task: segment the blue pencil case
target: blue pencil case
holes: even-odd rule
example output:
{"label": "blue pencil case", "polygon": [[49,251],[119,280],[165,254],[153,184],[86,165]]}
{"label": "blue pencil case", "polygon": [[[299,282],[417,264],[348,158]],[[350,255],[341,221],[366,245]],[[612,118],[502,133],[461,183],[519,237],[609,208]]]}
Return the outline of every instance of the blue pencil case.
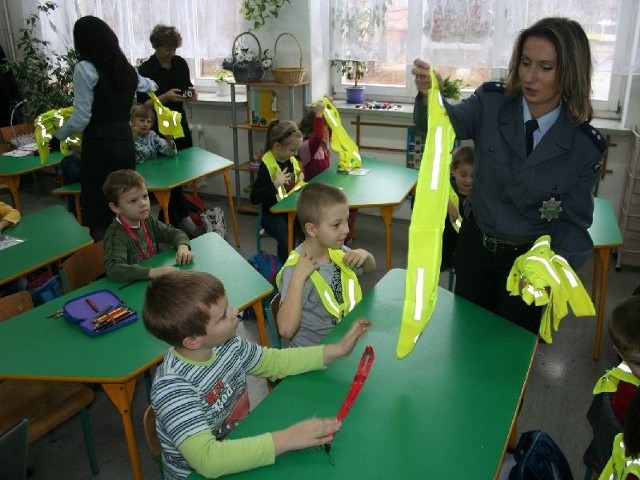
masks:
{"label": "blue pencil case", "polygon": [[70,300],[63,305],[63,313],[65,318],[70,322],[76,324],[89,336],[99,336],[117,329],[136,321],[138,319],[138,315],[136,311],[125,306],[118,296],[109,290],[104,289],[92,292]]}

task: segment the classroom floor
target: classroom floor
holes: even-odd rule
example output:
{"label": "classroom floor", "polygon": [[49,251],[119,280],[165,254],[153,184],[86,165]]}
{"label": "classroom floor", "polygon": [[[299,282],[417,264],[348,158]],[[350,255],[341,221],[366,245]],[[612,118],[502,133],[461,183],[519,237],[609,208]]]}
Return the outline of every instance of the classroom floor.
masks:
{"label": "classroom floor", "polygon": [[[581,460],[583,452],[591,439],[591,431],[585,416],[591,399],[591,388],[603,371],[617,363],[605,330],[600,359],[596,362],[592,358],[595,319],[591,317],[578,319],[569,316],[562,323],[551,345],[540,344],[525,394],[519,420],[519,432],[535,429],[543,430],[551,435],[567,456],[576,479],[583,478],[585,470]],[[56,441],[52,443],[45,437],[31,445],[29,451],[29,464],[35,471],[31,480],[86,479],[107,480],[132,478],[121,421],[115,409],[101,389],[97,388],[95,402],[89,410],[100,469],[100,473],[92,477],[86,456],[79,418],[74,418],[56,431]],[[365,292],[384,274],[385,252],[382,220],[371,210],[365,210],[357,217],[354,247],[365,248],[374,254],[378,262],[378,271],[362,277],[362,285]],[[142,428],[143,414],[147,404],[144,386],[140,382],[134,396],[133,414],[142,465],[145,479],[160,479],[159,471],[148,450]],[[617,272],[611,266],[606,306],[607,317],[618,302],[631,294],[640,283],[640,273],[627,269]],[[394,221],[393,226],[393,268],[406,267],[407,231],[408,221]],[[242,241],[239,251],[246,259],[255,253],[255,216],[240,214],[238,218]],[[24,214],[59,203],[59,198],[44,194],[37,199],[26,186],[20,195]],[[267,393],[264,381],[254,379],[250,383],[250,395],[253,406]],[[240,324],[239,333],[253,339],[257,338],[255,322],[245,321]],[[590,292],[592,275],[592,263],[588,262],[579,272],[585,286]],[[221,197],[204,197],[207,205],[220,205],[226,210],[226,203]],[[275,253],[275,242],[271,239],[265,239],[262,247]],[[439,284],[446,288],[449,274],[443,273]],[[227,224],[229,239],[233,237],[228,213]],[[459,432],[462,441],[465,432]],[[4,194],[0,200],[8,201]]]}

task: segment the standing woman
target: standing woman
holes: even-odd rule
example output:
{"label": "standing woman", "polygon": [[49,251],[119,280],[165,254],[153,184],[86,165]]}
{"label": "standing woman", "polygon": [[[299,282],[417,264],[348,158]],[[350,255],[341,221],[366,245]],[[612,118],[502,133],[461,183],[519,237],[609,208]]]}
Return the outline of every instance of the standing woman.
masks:
{"label": "standing woman", "polygon": [[129,113],[137,90],[152,91],[157,88],[153,81],[138,76],[120,48],[117,36],[103,20],[93,16],[84,16],[76,21],[73,32],[75,49],[79,60],[74,70],[74,112],[54,135],[61,140],[75,132],[83,132],[81,162],[81,179],[82,183],[81,204],[84,224],[89,227],[91,235],[95,241],[101,240],[106,229],[112,220],[113,214],[108,207],[108,202],[102,191],[102,185],[110,172],[121,169],[135,169],[135,154],[133,138],[129,121]]}
{"label": "standing woman", "polygon": [[[552,239],[551,249],[567,259],[574,269],[580,268],[594,247],[587,231],[592,222],[593,206],[592,192],[606,149],[606,143],[602,135],[588,123],[594,114],[590,101],[592,68],[589,41],[582,27],[572,19],[543,18],[520,33],[515,43],[509,64],[506,83],[488,81],[465,100],[456,105],[444,104],[458,139],[472,139],[475,145],[474,178],[471,193],[466,203],[457,249],[455,293],[535,333],[540,329],[541,308],[527,305],[520,297],[510,296],[506,289],[507,277],[515,259],[529,249],[538,237],[548,234]],[[415,59],[413,71],[419,91],[414,106],[414,121],[419,128],[427,129],[425,95],[430,86],[428,62]],[[525,124],[530,133],[527,139]]]}

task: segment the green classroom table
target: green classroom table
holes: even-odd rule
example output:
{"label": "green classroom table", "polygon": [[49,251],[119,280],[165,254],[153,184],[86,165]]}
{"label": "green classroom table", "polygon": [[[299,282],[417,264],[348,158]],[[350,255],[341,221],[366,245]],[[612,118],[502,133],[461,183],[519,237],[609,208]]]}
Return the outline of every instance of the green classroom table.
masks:
{"label": "green classroom table", "polygon": [[[613,249],[622,245],[622,238],[616,215],[612,205],[608,200],[595,197],[594,202],[593,222],[588,231],[594,245],[593,278],[591,296],[592,301],[597,304],[596,330],[593,353],[594,360],[598,360],[600,355],[602,333],[604,322],[604,315],[610,260]],[[599,285],[599,294],[596,302],[596,292]]]}
{"label": "green classroom table", "polygon": [[333,466],[323,450],[316,448],[287,453],[277,458],[274,465],[231,476],[227,478],[258,480],[296,478],[308,480],[345,479],[491,479],[498,475],[511,430],[515,428],[518,410],[537,346],[537,336],[440,288],[436,308],[414,351],[402,361],[395,356],[404,296],[405,270],[393,269],[387,273],[354,310],[331,332],[326,341],[338,341],[356,318],[365,317],[373,321],[373,327],[359,342],[350,356],[330,365],[324,370],[286,378],[267,396],[231,434],[229,438],[240,438],[285,428],[296,422],[313,416],[328,417],[336,415],[346,395],[365,346],[372,345],[375,351],[375,360],[368,378],[332,445]]}
{"label": "green classroom table", "polygon": [[0,250],[0,285],[7,283],[42,267],[67,257],[83,247],[93,242],[89,234],[63,206],[58,205],[27,214],[22,216],[21,220],[14,226],[3,229],[2,233],[25,241],[4,249]]}
{"label": "green classroom table", "polygon": [[[168,346],[147,332],[141,319],[129,325],[99,337],[88,337],[79,327],[66,321],[63,317],[47,318],[70,299],[98,289],[109,289],[115,293],[130,307],[141,313],[147,280],[131,283],[115,282],[105,278],[15,317],[0,324],[0,379],[35,380],[100,383],[108,396],[121,415],[134,478],[143,479],[131,414],[131,405],[136,384],[136,377],[161,361]],[[218,234],[210,233],[192,240],[192,249],[195,254],[194,264],[178,268],[186,270],[207,271],[217,276],[225,285],[230,303],[242,310],[251,306],[264,319],[261,300],[272,291],[271,285],[226,242]],[[175,251],[168,250],[145,262],[155,266],[172,265],[175,261]]]}
{"label": "green classroom table", "polygon": [[61,152],[51,152],[44,164],[42,164],[38,155],[30,155],[23,157],[15,157],[0,155],[0,183],[6,184],[11,192],[14,206],[16,209],[21,210],[20,206],[19,193],[20,178],[22,175],[48,168],[57,166],[62,162],[63,156]]}
{"label": "green classroom table", "polygon": [[[388,162],[366,157],[362,158],[362,168],[370,169],[369,173],[361,176],[338,173],[334,166],[322,172],[308,183],[324,182],[341,188],[348,197],[350,207],[355,209],[366,208],[379,208],[385,227],[386,255],[386,270],[391,269],[392,251],[392,242],[391,227],[393,212],[393,208],[402,203],[416,185],[419,171]],[[293,250],[293,225],[296,215],[296,204],[298,192],[289,195],[271,208],[272,213],[288,213],[289,250]]]}

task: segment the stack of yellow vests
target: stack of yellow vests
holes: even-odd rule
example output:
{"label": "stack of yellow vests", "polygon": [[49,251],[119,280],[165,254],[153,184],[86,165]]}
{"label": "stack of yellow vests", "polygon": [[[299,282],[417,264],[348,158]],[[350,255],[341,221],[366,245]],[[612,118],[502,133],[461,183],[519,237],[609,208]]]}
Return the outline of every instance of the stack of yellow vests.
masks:
{"label": "stack of yellow vests", "polygon": [[415,200],[409,230],[409,245],[404,305],[402,315],[402,322],[395,354],[401,359],[410,354],[428,322],[436,305],[442,246],[442,236],[451,187],[450,180],[450,170],[451,152],[455,138],[455,133],[445,110],[435,73],[430,69],[431,85],[428,101],[428,131],[418,177]]}
{"label": "stack of yellow vests", "polygon": [[[53,109],[39,115],[34,122],[34,133],[41,163],[45,163],[49,155],[49,145],[54,136],[56,130],[60,128],[68,117],[73,113],[74,106],[57,109]],[[82,135],[76,131],[60,142],[60,150],[65,156],[70,153],[69,146],[80,146]]]}
{"label": "stack of yellow vests", "polygon": [[362,161],[357,144],[353,141],[344,128],[341,121],[340,115],[335,106],[328,97],[324,97],[323,101],[325,108],[323,111],[323,116],[332,133],[331,138],[331,147],[339,156],[338,166],[337,170],[340,172],[346,172],[361,167]]}
{"label": "stack of yellow vests", "polygon": [[184,132],[181,123],[182,114],[179,112],[173,111],[164,106],[153,92],[148,92],[149,97],[152,99],[154,108],[157,114],[158,128],[160,133],[165,136],[170,136],[175,139],[184,137]]}
{"label": "stack of yellow vests", "polygon": [[[516,259],[508,277],[506,287],[512,296],[521,296],[528,305],[545,306],[540,325],[539,336],[548,343],[552,343],[551,328],[557,331],[561,320],[568,314],[568,304],[576,316],[595,316],[595,309],[593,304],[578,276],[563,257],[555,254],[550,248],[551,236],[545,235],[538,238],[530,250]],[[521,289],[521,281],[524,285]]]}

